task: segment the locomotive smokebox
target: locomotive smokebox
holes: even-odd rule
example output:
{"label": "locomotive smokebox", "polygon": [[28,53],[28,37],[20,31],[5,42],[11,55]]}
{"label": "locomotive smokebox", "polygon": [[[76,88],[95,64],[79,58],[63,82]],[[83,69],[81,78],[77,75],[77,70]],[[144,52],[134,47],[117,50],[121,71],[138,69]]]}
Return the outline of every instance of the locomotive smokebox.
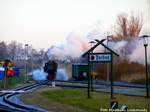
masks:
{"label": "locomotive smokebox", "polygon": [[48,73],[47,79],[50,80],[54,80],[56,76],[58,64],[53,60],[49,60],[49,61],[45,63],[44,68],[44,72]]}

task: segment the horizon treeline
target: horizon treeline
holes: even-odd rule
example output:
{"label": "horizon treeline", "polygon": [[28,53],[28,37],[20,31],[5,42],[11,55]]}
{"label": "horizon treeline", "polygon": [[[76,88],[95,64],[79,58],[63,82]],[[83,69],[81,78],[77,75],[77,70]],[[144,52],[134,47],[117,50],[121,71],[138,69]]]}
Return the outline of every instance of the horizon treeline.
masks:
{"label": "horizon treeline", "polygon": [[4,60],[8,59],[12,61],[15,67],[16,66],[20,68],[20,69],[24,69],[25,67],[26,62],[28,67],[28,72],[29,72],[34,69],[40,68],[43,64],[45,60],[48,60],[48,58],[45,51],[43,49],[37,50],[33,48],[34,47],[27,45],[29,46],[24,45],[21,43],[15,42],[17,41],[11,41],[8,45],[6,42],[2,41],[0,41],[0,61],[4,61]]}

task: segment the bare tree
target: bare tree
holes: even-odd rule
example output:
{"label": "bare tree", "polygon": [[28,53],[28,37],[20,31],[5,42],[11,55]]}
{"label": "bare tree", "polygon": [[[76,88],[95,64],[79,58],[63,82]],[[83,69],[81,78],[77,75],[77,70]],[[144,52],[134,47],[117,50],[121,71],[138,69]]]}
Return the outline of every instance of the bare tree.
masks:
{"label": "bare tree", "polygon": [[0,60],[3,60],[8,58],[8,50],[7,46],[5,42],[0,42]]}
{"label": "bare tree", "polygon": [[8,46],[8,48],[9,56],[11,60],[15,60],[16,55],[17,51],[17,42],[16,41],[12,41]]}
{"label": "bare tree", "polygon": [[138,37],[143,25],[143,21],[142,16],[138,15],[134,15],[133,12],[129,17],[127,14],[123,13],[118,15],[115,29],[114,34],[114,40],[122,40],[122,39],[126,40],[130,40],[134,38]]}

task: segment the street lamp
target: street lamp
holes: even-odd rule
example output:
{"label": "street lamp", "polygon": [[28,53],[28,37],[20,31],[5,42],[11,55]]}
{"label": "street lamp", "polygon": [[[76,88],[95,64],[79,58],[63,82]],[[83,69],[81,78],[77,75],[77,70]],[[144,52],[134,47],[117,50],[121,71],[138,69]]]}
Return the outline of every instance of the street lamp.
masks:
{"label": "street lamp", "polygon": [[28,44],[25,44],[25,81],[27,82],[28,79],[27,74],[28,70],[27,72],[27,66],[28,54]]}
{"label": "street lamp", "polygon": [[[110,41],[111,41],[113,37],[113,35],[107,35],[107,39],[106,37],[107,43],[107,47],[109,47],[109,44],[108,46],[109,42]],[[107,81],[111,80],[109,78],[109,63],[107,63]],[[105,51],[106,53],[106,50]]]}
{"label": "street lamp", "polygon": [[150,35],[142,35],[141,37],[143,40],[143,44],[145,48],[145,71],[146,81],[145,79],[146,83],[146,97],[149,97],[149,80],[147,66],[147,49],[148,43],[148,39],[150,36]]}
{"label": "street lamp", "polygon": [[[91,73],[92,73],[90,77],[91,77],[91,90],[93,91],[94,90],[93,83],[93,77],[92,77],[94,69],[94,65],[92,64],[91,64]],[[91,48],[92,48],[94,43],[97,43],[94,41],[90,41],[89,43],[91,44]],[[93,51],[90,52],[93,53]]]}

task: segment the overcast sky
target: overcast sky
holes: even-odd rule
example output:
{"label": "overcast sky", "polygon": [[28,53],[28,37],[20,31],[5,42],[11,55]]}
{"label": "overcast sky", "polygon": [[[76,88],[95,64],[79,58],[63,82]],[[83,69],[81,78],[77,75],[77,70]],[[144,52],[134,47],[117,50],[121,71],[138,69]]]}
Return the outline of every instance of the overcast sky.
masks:
{"label": "overcast sky", "polygon": [[142,12],[144,16],[145,23],[147,22],[148,14],[148,0],[0,0],[0,41],[5,41],[10,42],[11,40],[15,40],[22,43],[26,43],[31,44],[36,48],[49,48],[51,45],[63,42],[68,35],[72,32],[81,31],[85,31],[89,28],[95,24],[100,23],[101,27],[105,30],[111,28],[109,27],[115,23],[116,15],[122,12],[130,13],[131,11],[136,12]]}

